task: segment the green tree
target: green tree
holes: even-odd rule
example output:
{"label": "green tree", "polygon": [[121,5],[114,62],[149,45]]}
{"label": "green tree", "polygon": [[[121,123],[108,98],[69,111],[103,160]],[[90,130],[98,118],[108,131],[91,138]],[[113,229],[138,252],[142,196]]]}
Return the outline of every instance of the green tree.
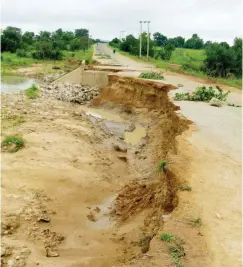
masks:
{"label": "green tree", "polygon": [[34,32],[31,32],[27,31],[23,34],[22,39],[23,43],[27,44],[28,45],[33,45],[34,41],[34,36],[35,36]]}
{"label": "green tree", "polygon": [[234,60],[233,64],[232,71],[237,77],[241,77],[242,75],[242,38],[235,38],[234,41],[234,45],[232,47],[233,52],[234,56]]}
{"label": "green tree", "polygon": [[51,39],[51,33],[47,31],[41,31],[39,35],[39,40],[42,41],[50,41]]}
{"label": "green tree", "polygon": [[162,49],[156,51],[155,56],[156,59],[161,58],[163,60],[170,60],[170,59],[172,55],[172,53],[175,49],[175,47],[172,42],[167,42],[167,44],[161,48]]}
{"label": "green tree", "polygon": [[185,38],[184,38],[180,36],[172,38],[171,39],[170,37],[169,42],[176,47],[180,48],[184,47],[185,42]]}
{"label": "green tree", "polygon": [[63,55],[59,49],[54,49],[53,47],[53,43],[50,41],[39,41],[36,45],[36,51],[32,53],[33,58],[38,59],[46,59],[61,60],[63,56]]}
{"label": "green tree", "polygon": [[128,52],[132,54],[138,55],[139,47],[139,43],[138,39],[137,39],[132,35],[127,35],[129,36],[125,36],[127,37],[123,39],[120,45],[120,49],[126,52]]}
{"label": "green tree", "polygon": [[167,41],[167,37],[162,34],[158,32],[157,32],[153,34],[154,42],[155,42],[155,46],[163,46],[165,45]]}
{"label": "green tree", "polygon": [[1,38],[1,51],[5,51],[16,52],[17,49],[21,48],[22,37],[21,30],[21,29],[14,27],[9,26],[4,30],[3,30]]}
{"label": "green tree", "polygon": [[79,37],[88,36],[89,35],[89,31],[86,29],[81,29],[83,28],[79,29],[75,29],[75,37]]}
{"label": "green tree", "polygon": [[212,41],[208,41],[206,42],[205,42],[204,46],[205,48],[211,45],[212,43]]}
{"label": "green tree", "polygon": [[120,48],[120,44],[121,42],[118,38],[114,38],[114,40],[113,38],[111,42],[109,42],[109,45],[116,48]]}
{"label": "green tree", "polygon": [[234,72],[234,51],[227,43],[223,42],[221,43],[213,43],[207,47],[206,48],[205,52],[206,54],[206,58],[204,62],[204,70],[208,75],[218,77],[226,77],[232,73]]}
{"label": "green tree", "polygon": [[193,34],[191,38],[186,41],[184,45],[185,48],[198,49],[204,48],[203,47],[203,40],[199,38],[200,37],[196,34]]}

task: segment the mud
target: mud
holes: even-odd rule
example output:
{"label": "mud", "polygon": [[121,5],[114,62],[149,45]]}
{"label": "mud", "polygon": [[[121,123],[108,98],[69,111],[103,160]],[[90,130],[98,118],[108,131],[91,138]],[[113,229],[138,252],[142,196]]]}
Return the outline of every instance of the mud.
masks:
{"label": "mud", "polygon": [[[2,95],[2,112],[9,115],[3,117],[7,122],[10,114],[25,118],[14,125],[6,123],[1,137],[11,134],[22,135],[26,143],[24,148],[16,153],[2,153],[2,193],[3,197],[2,212],[3,243],[8,252],[13,248],[18,252],[23,245],[29,251],[23,259],[25,266],[86,266],[90,267],[125,266],[133,262],[139,263],[143,258],[152,259],[147,254],[164,223],[163,217],[174,212],[178,204],[177,190],[179,182],[179,173],[173,161],[177,153],[177,140],[191,123],[176,113],[177,107],[169,101],[167,94],[173,86],[144,81],[137,79],[110,76],[110,85],[102,91],[92,107],[80,107],[80,105],[42,97],[30,101],[22,94]],[[19,255],[15,253],[6,252],[2,259],[3,266],[19,266],[16,259]],[[124,136],[121,136],[108,125],[109,132],[104,129],[104,124],[108,121],[117,124],[121,123]],[[157,169],[160,160],[168,161],[168,168],[165,172]],[[126,132],[126,127],[132,123],[136,127],[130,132]],[[125,135],[135,133],[135,139]]]}

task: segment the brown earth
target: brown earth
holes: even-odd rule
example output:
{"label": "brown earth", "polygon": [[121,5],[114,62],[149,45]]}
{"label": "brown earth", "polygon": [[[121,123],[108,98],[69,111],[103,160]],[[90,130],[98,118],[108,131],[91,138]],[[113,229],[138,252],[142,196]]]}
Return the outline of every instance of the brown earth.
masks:
{"label": "brown earth", "polygon": [[[204,226],[198,225],[194,227],[192,223],[195,218],[195,211],[190,204],[191,191],[177,191],[181,185],[186,185],[193,170],[191,156],[197,153],[196,148],[188,146],[186,138],[192,131],[191,123],[176,112],[179,108],[170,102],[167,93],[173,86],[114,76],[110,76],[110,84],[103,91],[94,104],[101,109],[121,116],[127,123],[136,122],[147,128],[147,136],[136,146],[127,145],[127,150],[115,151],[113,143],[122,143],[116,136],[104,131],[100,123],[94,123],[78,104],[67,103],[48,98],[41,97],[35,100],[29,100],[23,95],[2,95],[2,137],[12,134],[21,135],[25,141],[25,147],[17,153],[2,153],[2,240],[4,251],[2,258],[2,266],[85,266],[89,267],[126,266],[183,266],[213,266],[213,257],[208,251],[204,236]],[[162,232],[169,232],[184,240],[183,245],[173,245],[184,252],[175,259],[169,251],[169,245],[158,238]],[[167,170],[158,172],[158,164],[160,160],[167,161]],[[121,155],[125,156],[126,160],[121,160]]]}

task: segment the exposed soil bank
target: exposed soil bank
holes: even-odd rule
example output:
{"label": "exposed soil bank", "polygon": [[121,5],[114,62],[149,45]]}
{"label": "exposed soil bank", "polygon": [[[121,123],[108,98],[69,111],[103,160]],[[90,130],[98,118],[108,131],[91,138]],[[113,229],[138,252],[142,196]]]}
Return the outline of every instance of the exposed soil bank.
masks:
{"label": "exposed soil bank", "polygon": [[[93,120],[78,104],[62,102],[58,100],[43,97],[33,100],[26,99],[25,95],[2,95],[3,128],[2,137],[11,134],[22,135],[25,141],[25,147],[16,153],[2,155],[2,230],[5,252],[2,258],[3,266],[36,266],[85,266],[90,267],[125,266],[132,263],[141,266],[152,264],[156,266],[167,264],[174,265],[163,242],[158,239],[158,234],[165,221],[177,211],[176,206],[181,210],[177,195],[183,171],[187,176],[187,170],[183,170],[177,159],[177,142],[181,140],[182,133],[188,129],[190,122],[175,112],[178,108],[168,100],[167,93],[173,86],[133,79],[110,76],[110,85],[105,88],[94,102],[95,106],[121,117],[127,123],[137,123],[146,128],[146,136],[136,145],[125,144],[112,128],[109,132],[104,129],[102,120]],[[186,242],[186,248],[193,249],[189,259],[186,254],[181,260],[190,262],[186,266],[205,266],[204,243],[197,231],[188,225],[185,231],[190,233],[189,242],[196,240],[197,244]],[[161,160],[167,162],[167,170],[158,170],[158,164]],[[201,252],[201,258],[195,261],[192,257]],[[170,232],[177,231],[177,225]],[[184,232],[177,234],[183,238]]]}

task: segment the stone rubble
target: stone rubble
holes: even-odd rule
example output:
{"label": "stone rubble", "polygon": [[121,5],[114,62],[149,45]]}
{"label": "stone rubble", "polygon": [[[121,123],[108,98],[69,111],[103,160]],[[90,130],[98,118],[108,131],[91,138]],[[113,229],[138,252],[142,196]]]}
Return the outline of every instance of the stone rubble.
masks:
{"label": "stone rubble", "polygon": [[214,97],[209,101],[209,105],[218,107],[222,107],[223,103],[223,101],[221,101],[218,99]]}
{"label": "stone rubble", "polygon": [[42,94],[44,96],[48,98],[50,97],[55,98],[62,101],[75,103],[82,104],[90,103],[93,99],[99,95],[100,89],[95,87],[90,87],[86,85],[76,84],[71,84],[65,83],[67,84],[52,84],[46,85],[41,88]]}

